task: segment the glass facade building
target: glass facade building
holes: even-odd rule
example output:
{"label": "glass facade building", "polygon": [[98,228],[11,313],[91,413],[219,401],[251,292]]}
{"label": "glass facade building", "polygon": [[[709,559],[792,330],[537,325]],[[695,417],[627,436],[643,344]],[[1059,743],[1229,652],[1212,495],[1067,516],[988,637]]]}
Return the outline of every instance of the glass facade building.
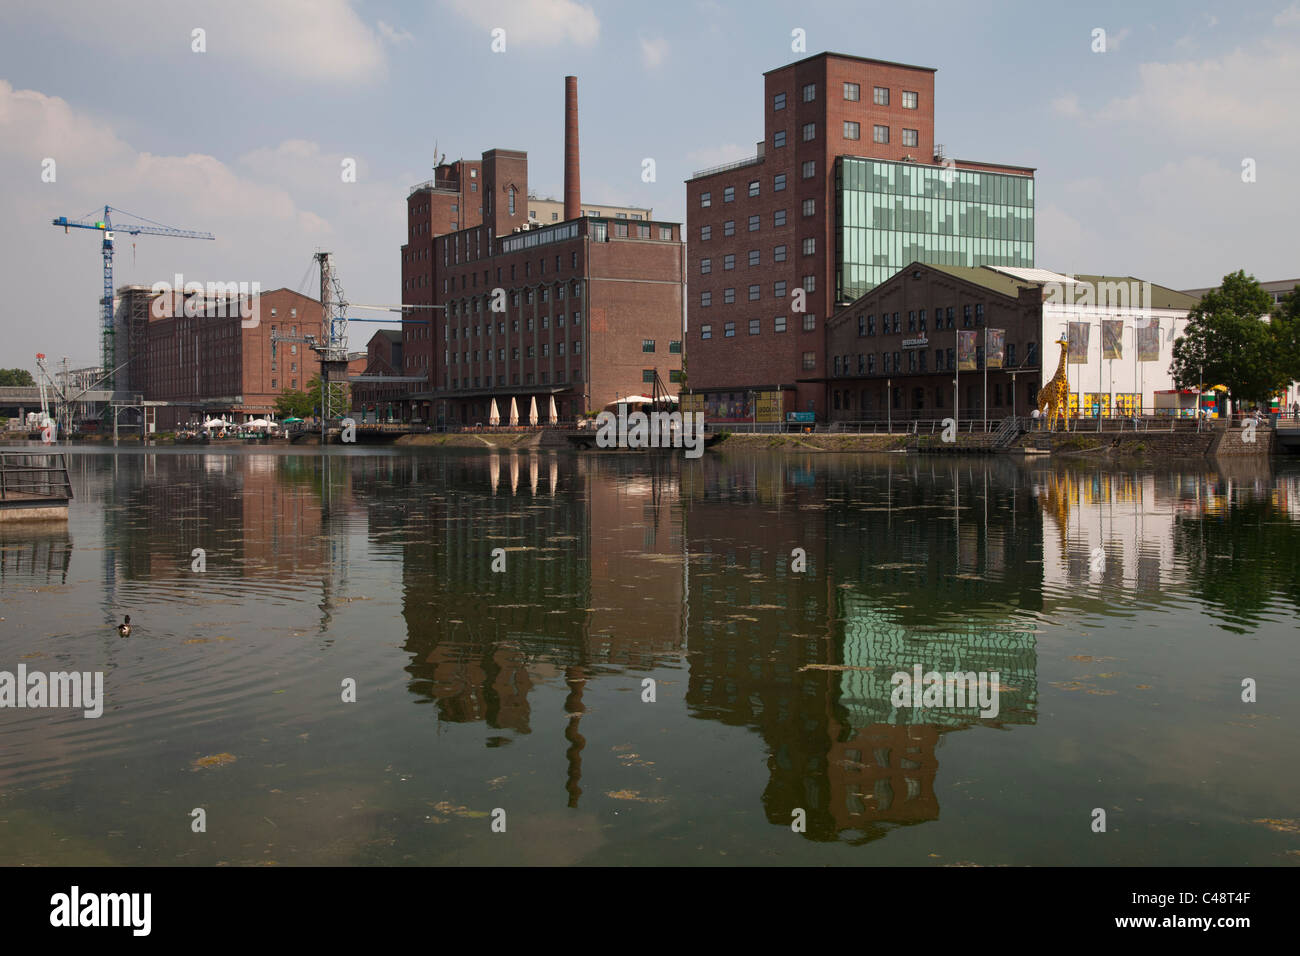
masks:
{"label": "glass facade building", "polygon": [[836,241],[836,302],[843,304],[857,299],[913,261],[952,266],[1034,266],[1034,182],[1033,177],[841,156],[835,163]]}

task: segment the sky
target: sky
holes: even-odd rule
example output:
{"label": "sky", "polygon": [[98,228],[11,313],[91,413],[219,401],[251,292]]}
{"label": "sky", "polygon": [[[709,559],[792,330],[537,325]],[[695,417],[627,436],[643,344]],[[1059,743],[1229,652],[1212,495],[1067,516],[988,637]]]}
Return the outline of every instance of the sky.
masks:
{"label": "sky", "polygon": [[[377,305],[400,302],[400,256],[409,188],[430,178],[437,156],[474,158],[493,147],[527,150],[534,193],[562,196],[563,76],[578,76],[583,200],[653,207],[656,219],[684,220],[685,179],[705,167],[752,155],[762,131],[762,73],[822,50],[935,67],[936,139],[954,156],[1037,168],[1037,266],[1062,272],[1129,275],[1175,288],[1209,287],[1239,268],[1263,280],[1300,278],[1300,191],[1295,160],[1300,140],[1300,0],[1212,2],[828,2],[573,0],[119,0],[6,1],[0,5],[0,274],[9,306],[0,326],[0,367],[35,368],[35,352],[78,366],[97,364],[101,259],[97,234],[53,227],[54,217],[79,218],[109,205],[166,225],[214,233],[217,241],[121,236],[115,260],[115,286],[173,280],[256,283],[318,293],[312,254],[329,250],[349,301]],[[378,325],[352,324],[349,347],[359,351]],[[803,31],[806,54],[791,49],[795,30]],[[646,158],[654,159],[655,181],[641,179]]]}

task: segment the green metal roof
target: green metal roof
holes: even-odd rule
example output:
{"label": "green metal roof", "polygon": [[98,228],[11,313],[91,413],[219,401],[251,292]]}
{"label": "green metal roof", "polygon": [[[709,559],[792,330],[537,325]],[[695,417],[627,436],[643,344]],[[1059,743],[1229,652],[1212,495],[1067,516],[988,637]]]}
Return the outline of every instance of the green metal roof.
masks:
{"label": "green metal roof", "polygon": [[[1151,299],[1148,307],[1161,309],[1190,310],[1196,307],[1200,301],[1199,297],[1194,296],[1152,283],[1149,283]],[[1083,274],[1075,274],[1072,278],[1097,285],[1105,283],[1143,284],[1143,280],[1130,276],[1107,276]]]}
{"label": "green metal roof", "polygon": [[996,293],[1016,300],[1021,290],[1035,287],[1036,283],[1028,282],[984,266],[974,267],[940,265],[921,263],[915,263],[907,269],[920,265],[984,287]]}

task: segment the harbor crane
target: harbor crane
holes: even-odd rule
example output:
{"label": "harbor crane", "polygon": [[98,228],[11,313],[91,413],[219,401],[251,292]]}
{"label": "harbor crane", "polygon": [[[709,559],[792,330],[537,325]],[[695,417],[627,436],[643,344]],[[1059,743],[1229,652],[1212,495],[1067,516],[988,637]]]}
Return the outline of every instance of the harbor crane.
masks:
{"label": "harbor crane", "polygon": [[[51,220],[53,225],[63,227],[66,234],[71,227],[102,232],[103,277],[104,287],[101,317],[101,366],[106,376],[111,376],[118,367],[114,323],[114,300],[113,261],[115,234],[168,236],[178,238],[215,240],[215,236],[209,233],[175,228],[105,205],[102,218],[97,218],[97,210],[76,220],[63,216]],[[113,224],[112,213],[128,216],[141,221]]]}
{"label": "harbor crane", "polygon": [[[303,334],[288,334],[275,330],[270,336],[272,361],[276,356],[279,343],[305,344],[319,356],[321,387],[320,427],[322,446],[325,442],[328,423],[344,411],[342,395],[335,395],[330,382],[345,384],[347,376],[347,325],[348,321],[369,322],[389,322],[393,320],[350,318],[346,315],[349,308],[406,313],[409,309],[444,309],[442,305],[350,305],[346,299],[339,279],[331,264],[331,252],[316,252],[313,257],[319,266],[322,319],[321,335]],[[404,323],[427,324],[427,320],[411,320],[403,318]],[[340,407],[334,408],[336,400]]]}

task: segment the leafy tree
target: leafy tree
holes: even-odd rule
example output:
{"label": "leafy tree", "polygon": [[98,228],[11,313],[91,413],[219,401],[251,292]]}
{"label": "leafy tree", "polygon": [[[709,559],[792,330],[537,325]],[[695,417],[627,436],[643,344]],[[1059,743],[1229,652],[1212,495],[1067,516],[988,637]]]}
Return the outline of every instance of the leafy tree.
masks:
{"label": "leafy tree", "polygon": [[1171,373],[1180,389],[1207,384],[1225,384],[1232,399],[1265,403],[1291,380],[1285,359],[1278,347],[1277,332],[1260,318],[1269,313],[1273,301],[1255,279],[1240,270],[1224,277],[1222,288],[1206,293],[1191,313],[1186,332],[1175,341]]}
{"label": "leafy tree", "polygon": [[25,369],[19,368],[0,369],[0,386],[7,387],[30,387],[36,384],[32,374]]}
{"label": "leafy tree", "polygon": [[1285,295],[1271,313],[1270,322],[1270,330],[1273,334],[1283,372],[1290,381],[1300,381],[1300,284],[1291,292]]}
{"label": "leafy tree", "polygon": [[296,417],[303,418],[313,413],[313,402],[311,396],[306,392],[298,390],[285,389],[276,400],[275,407],[277,416],[282,419],[290,417]]}

